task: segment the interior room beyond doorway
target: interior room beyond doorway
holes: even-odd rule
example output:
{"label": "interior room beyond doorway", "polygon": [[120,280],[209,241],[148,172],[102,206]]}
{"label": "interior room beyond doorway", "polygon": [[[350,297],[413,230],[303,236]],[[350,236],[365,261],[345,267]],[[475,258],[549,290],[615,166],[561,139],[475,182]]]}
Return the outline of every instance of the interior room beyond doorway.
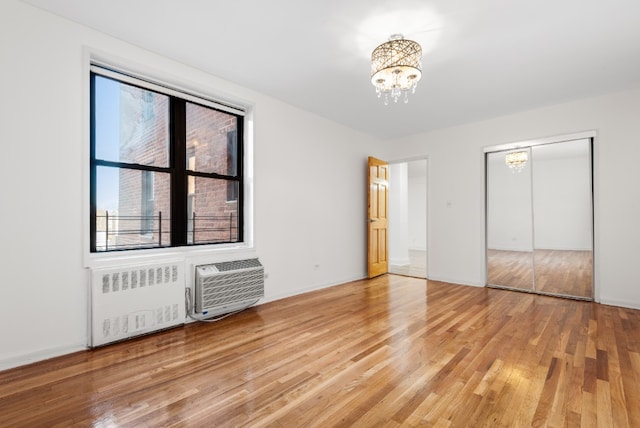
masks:
{"label": "interior room beyond doorway", "polygon": [[427,159],[419,159],[410,161],[390,164],[389,195],[389,272],[397,274],[421,278],[427,278]]}

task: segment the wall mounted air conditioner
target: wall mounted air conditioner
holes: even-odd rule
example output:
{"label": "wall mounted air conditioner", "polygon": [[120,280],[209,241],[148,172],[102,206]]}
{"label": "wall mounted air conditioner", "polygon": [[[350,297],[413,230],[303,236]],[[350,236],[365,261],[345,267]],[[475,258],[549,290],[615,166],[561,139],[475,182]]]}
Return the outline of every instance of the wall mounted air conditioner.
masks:
{"label": "wall mounted air conditioner", "polygon": [[231,312],[251,306],[264,296],[264,268],[258,259],[246,259],[195,266],[195,287],[194,308],[195,312],[208,317]]}

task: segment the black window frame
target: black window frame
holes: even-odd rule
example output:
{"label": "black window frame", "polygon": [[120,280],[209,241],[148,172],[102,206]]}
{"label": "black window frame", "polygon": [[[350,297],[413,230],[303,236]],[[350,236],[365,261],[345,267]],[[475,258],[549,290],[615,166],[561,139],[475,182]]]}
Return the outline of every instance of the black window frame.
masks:
{"label": "black window frame", "polygon": [[[245,117],[243,112],[220,102],[202,98],[153,82],[134,76],[107,69],[107,73],[100,72],[101,68],[92,66],[90,73],[90,224],[90,252],[96,254],[108,253],[118,251],[132,251],[178,247],[186,247],[244,243],[244,205],[243,201],[244,177],[244,133]],[[131,163],[110,161],[96,158],[95,107],[95,82],[96,76],[167,96],[169,100],[169,167],[162,167]],[[171,214],[169,219],[171,227],[170,242],[158,245],[142,244],[133,248],[97,250],[97,169],[100,166],[142,171],[168,173],[170,177],[170,189],[169,194]],[[232,175],[194,171],[189,170],[187,165],[186,116],[186,107],[187,103],[235,116],[237,138],[236,151],[236,164]],[[194,243],[189,238],[187,209],[188,205],[188,177],[200,177],[225,180],[229,183],[237,183],[237,209],[236,240]],[[117,77],[122,74],[122,80]]]}

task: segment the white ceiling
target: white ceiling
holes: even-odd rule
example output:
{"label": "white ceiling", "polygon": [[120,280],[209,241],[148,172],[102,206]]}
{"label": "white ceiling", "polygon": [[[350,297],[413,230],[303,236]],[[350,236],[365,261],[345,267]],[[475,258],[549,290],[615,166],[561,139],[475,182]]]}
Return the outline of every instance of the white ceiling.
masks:
{"label": "white ceiling", "polygon": [[[109,0],[22,0],[31,4],[197,68],[380,138],[393,138],[624,89],[640,84],[640,1],[636,0],[289,0]],[[402,33],[406,38],[418,41],[423,47],[423,77],[409,103],[385,106],[376,96],[370,79],[370,52],[393,33]]]}

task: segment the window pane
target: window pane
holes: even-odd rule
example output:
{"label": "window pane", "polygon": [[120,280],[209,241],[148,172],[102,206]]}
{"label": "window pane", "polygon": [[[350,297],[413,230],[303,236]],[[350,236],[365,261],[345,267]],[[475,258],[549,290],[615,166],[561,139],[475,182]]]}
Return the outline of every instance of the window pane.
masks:
{"label": "window pane", "polygon": [[163,167],[169,166],[169,158],[168,154],[169,146],[169,100],[168,96],[133,86],[100,76],[95,75],[94,99],[95,119],[95,141],[96,159],[111,161]]}
{"label": "window pane", "polygon": [[170,246],[170,175],[166,173],[107,167],[97,167],[96,176],[96,251]]}
{"label": "window pane", "polygon": [[[233,115],[191,103],[186,103],[187,156],[187,170],[208,173],[215,173],[223,175],[236,176],[237,172],[237,117]],[[193,159],[192,163],[188,159]]]}
{"label": "window pane", "polygon": [[235,181],[227,181],[227,202],[229,203],[234,202],[238,203],[237,202],[239,191],[239,182]]}
{"label": "window pane", "polygon": [[228,181],[224,180],[199,177],[193,177],[194,191],[189,197],[188,208],[189,221],[188,238],[189,244],[195,244],[225,242],[238,242],[239,231],[237,203],[227,203],[227,195]]}

